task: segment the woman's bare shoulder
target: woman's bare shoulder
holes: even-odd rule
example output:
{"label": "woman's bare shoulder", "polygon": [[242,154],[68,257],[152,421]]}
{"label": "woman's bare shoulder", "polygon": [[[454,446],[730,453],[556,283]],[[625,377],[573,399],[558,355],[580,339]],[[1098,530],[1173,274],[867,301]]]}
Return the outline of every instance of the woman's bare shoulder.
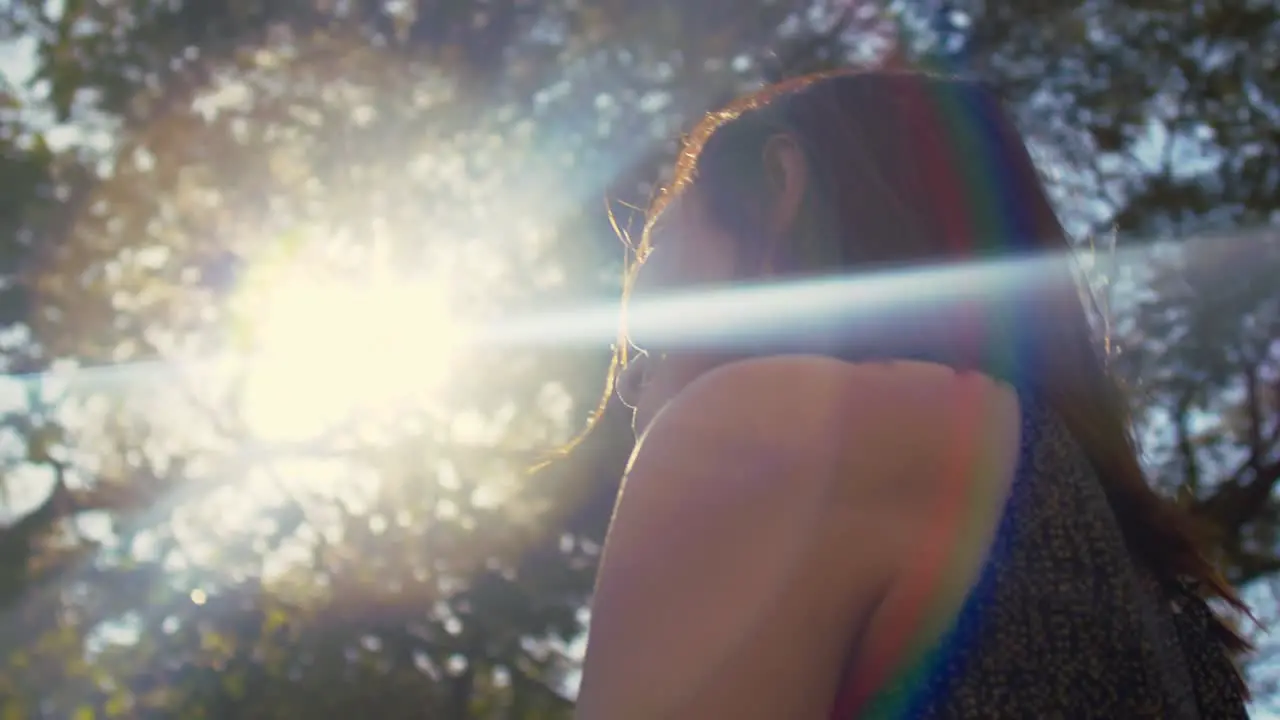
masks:
{"label": "woman's bare shoulder", "polygon": [[1016,396],[988,379],[922,363],[854,365],[820,357],[796,356],[755,359],[726,365],[698,379],[658,414],[642,439],[627,474],[602,557],[580,703],[581,717],[824,717],[837,688],[851,640],[926,533],[931,485],[957,474],[941,472],[970,437],[1001,438],[1003,430],[981,433],[983,423],[1016,416]]}

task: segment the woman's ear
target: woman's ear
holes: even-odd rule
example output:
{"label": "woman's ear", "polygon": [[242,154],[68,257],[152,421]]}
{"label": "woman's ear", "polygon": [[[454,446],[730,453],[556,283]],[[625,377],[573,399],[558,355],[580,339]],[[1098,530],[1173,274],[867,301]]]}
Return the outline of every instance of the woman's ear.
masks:
{"label": "woman's ear", "polygon": [[793,136],[786,134],[777,134],[766,141],[763,150],[762,164],[767,195],[767,204],[763,209],[769,244],[764,260],[767,269],[772,270],[780,255],[785,255],[785,245],[793,241],[807,189],[809,169],[807,158],[801,146]]}

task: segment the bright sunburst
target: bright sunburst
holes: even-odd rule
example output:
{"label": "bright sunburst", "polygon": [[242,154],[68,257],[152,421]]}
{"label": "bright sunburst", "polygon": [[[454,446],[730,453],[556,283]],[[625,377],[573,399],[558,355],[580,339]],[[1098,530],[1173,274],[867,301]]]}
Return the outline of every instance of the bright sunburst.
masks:
{"label": "bright sunburst", "polygon": [[385,274],[354,279],[294,271],[273,281],[252,299],[246,313],[251,329],[253,349],[246,379],[243,412],[250,429],[262,440],[291,440],[310,437],[344,422],[385,416],[396,411],[420,406],[447,381],[466,333],[451,311],[448,286],[442,278],[404,279]]}

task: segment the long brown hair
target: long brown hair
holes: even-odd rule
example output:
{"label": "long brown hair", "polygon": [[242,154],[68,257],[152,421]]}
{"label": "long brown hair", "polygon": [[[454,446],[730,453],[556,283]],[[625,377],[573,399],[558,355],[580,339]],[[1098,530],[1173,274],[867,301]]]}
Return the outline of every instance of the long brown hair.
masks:
{"label": "long brown hair", "polygon": [[[758,221],[749,210],[767,201],[763,150],[770,139],[784,133],[804,149],[811,178],[804,216],[784,271],[799,274],[838,273],[856,269],[1070,253],[1071,244],[1053,209],[1026,144],[993,92],[979,82],[897,70],[832,73],[795,79],[751,94],[708,116],[687,135],[671,182],[650,209],[640,253],[648,242],[648,231],[670,201],[685,192],[695,191],[714,220],[741,240],[744,257],[757,250]],[[1068,262],[1059,260],[1052,279],[1043,275],[999,300],[1019,316],[1004,325],[1018,335],[1016,359],[991,354],[991,333],[980,343],[893,341],[845,347],[839,354],[854,360],[908,355],[983,370],[1042,398],[1055,410],[1096,467],[1130,548],[1166,583],[1196,588],[1201,598],[1222,600],[1247,614],[1247,609],[1202,551],[1190,516],[1150,487],[1139,459],[1124,395],[1108,370],[1105,353]],[[1245,651],[1250,644],[1220,616],[1216,632],[1230,651]]]}

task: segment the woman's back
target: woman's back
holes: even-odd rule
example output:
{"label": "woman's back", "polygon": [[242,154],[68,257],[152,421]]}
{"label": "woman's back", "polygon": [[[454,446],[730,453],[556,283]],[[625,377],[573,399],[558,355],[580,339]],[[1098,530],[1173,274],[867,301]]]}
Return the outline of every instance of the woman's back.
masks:
{"label": "woman's back", "polygon": [[1024,400],[1020,461],[1005,510],[981,573],[945,639],[898,671],[864,703],[857,700],[853,682],[847,684],[833,717],[987,718],[998,717],[1127,718],[1247,718],[1242,684],[1206,604],[1190,586],[1160,582],[1130,554],[1104,490],[1084,453],[1055,414],[1040,403]]}

